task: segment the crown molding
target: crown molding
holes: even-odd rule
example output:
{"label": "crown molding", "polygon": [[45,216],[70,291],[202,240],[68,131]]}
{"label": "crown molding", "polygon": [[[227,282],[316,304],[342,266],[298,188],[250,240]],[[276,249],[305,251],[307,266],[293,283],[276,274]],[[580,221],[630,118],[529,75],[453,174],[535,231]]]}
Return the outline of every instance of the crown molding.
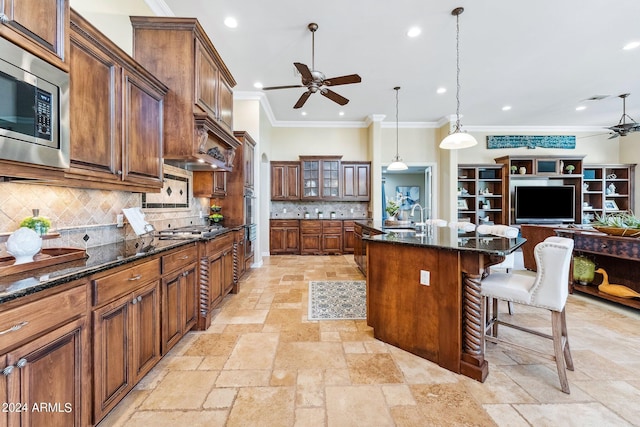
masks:
{"label": "crown molding", "polygon": [[148,7],[158,16],[175,16],[175,14],[166,3],[164,0],[144,0]]}

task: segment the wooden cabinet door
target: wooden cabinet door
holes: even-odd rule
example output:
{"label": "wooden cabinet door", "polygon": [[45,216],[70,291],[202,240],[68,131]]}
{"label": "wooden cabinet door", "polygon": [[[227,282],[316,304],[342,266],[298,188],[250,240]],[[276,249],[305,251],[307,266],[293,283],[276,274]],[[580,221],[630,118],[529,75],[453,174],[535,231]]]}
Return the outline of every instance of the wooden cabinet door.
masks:
{"label": "wooden cabinet door", "polygon": [[306,254],[322,254],[322,234],[300,234],[300,249],[301,253]]}
{"label": "wooden cabinet door", "polygon": [[346,200],[355,200],[368,201],[370,198],[370,164],[368,163],[342,163],[342,197]]}
{"label": "wooden cabinet door", "polygon": [[208,286],[209,298],[208,296],[209,303],[208,310],[210,311],[214,307],[222,300],[223,290],[223,268],[222,253],[220,253],[215,256],[208,259]]}
{"label": "wooden cabinet door", "polygon": [[223,261],[223,296],[230,292],[234,284],[234,271],[233,248],[227,248],[223,253],[222,257]]}
{"label": "wooden cabinet door", "polygon": [[322,234],[322,250],[323,254],[342,254],[342,234]]}
{"label": "wooden cabinet door", "polygon": [[254,147],[245,137],[243,144],[243,153],[244,175],[244,186],[247,188],[254,188],[254,165],[255,159]]}
{"label": "wooden cabinet door", "polygon": [[216,171],[193,171],[193,193],[195,197],[207,197],[211,198],[216,197],[225,197],[227,193],[227,172],[220,170]]}
{"label": "wooden cabinet door", "polygon": [[181,283],[183,276],[183,271],[177,271],[172,274],[162,278],[162,287],[161,291],[162,297],[162,342],[161,348],[162,354],[166,354],[180,339],[183,333],[182,329],[183,319],[182,308],[183,302],[181,296]]}
{"label": "wooden cabinet door", "polygon": [[[59,328],[7,354],[7,364],[16,367],[7,377],[10,391],[14,389],[19,393],[10,392],[18,399],[4,400],[2,402],[21,402],[28,405],[28,410],[21,413],[10,413],[8,417],[15,418],[9,421],[9,425],[60,427],[74,426],[81,427],[89,424],[89,389],[85,390],[89,380],[85,374],[89,356],[88,335],[84,317]],[[35,404],[41,411],[33,410]]]}
{"label": "wooden cabinet door", "polygon": [[227,172],[220,170],[213,172],[213,195],[215,196],[222,197],[226,196],[227,192]]}
{"label": "wooden cabinet door", "polygon": [[354,228],[354,221],[343,221],[343,241],[342,239],[343,246],[343,253],[354,253],[356,245],[356,236]]}
{"label": "wooden cabinet door", "polygon": [[180,288],[182,303],[182,316],[183,334],[190,330],[197,323],[198,311],[198,285],[197,268],[196,264],[192,264],[182,272],[182,279]]}
{"label": "wooden cabinet door", "polygon": [[134,382],[131,377],[130,362],[130,331],[132,300],[131,295],[127,295],[93,311],[93,365],[94,401],[93,406],[94,420],[99,420],[111,410],[130,388]]}
{"label": "wooden cabinet door", "polygon": [[202,108],[212,118],[218,118],[218,101],[219,69],[205,48],[200,41],[196,39],[195,42],[196,48],[195,63],[195,83],[196,95],[195,93],[196,104]]}
{"label": "wooden cabinet door", "polygon": [[124,70],[123,75],[123,149],[123,180],[152,187],[162,188],[163,177],[162,173],[163,121],[163,102],[164,96],[153,89],[138,77]]}
{"label": "wooden cabinet door", "polygon": [[271,200],[296,200],[300,199],[300,164],[297,162],[271,162]]}
{"label": "wooden cabinet door", "polygon": [[122,136],[118,130],[120,126],[118,93],[120,92],[120,69],[112,58],[99,49],[97,41],[84,35],[76,26],[72,25],[70,45],[70,93],[69,97],[70,113],[70,127],[73,131],[70,136],[70,152],[71,172],[104,182],[118,182],[121,178],[121,152]]}
{"label": "wooden cabinet door", "polygon": [[228,132],[232,132],[233,126],[233,89],[223,78],[218,83],[218,91],[219,89],[218,98],[219,103],[218,106],[218,119],[220,123]]}
{"label": "wooden cabinet door", "polygon": [[0,23],[0,35],[27,49],[43,59],[65,71],[69,71],[68,61],[68,39],[69,0],[14,0],[0,2],[0,14],[6,18],[7,22]]}
{"label": "wooden cabinet door", "polygon": [[131,365],[133,381],[134,384],[140,380],[161,358],[161,353],[160,344],[161,340],[160,333],[160,306],[159,281],[154,281],[142,287],[133,293],[132,300],[131,333],[131,352],[132,361]]}

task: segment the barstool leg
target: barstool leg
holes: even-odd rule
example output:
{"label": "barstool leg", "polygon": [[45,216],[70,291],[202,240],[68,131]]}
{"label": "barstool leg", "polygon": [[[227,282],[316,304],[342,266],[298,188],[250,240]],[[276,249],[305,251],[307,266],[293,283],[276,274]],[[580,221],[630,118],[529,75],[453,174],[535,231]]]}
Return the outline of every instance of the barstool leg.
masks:
{"label": "barstool leg", "polygon": [[574,371],[574,366],[571,355],[569,342],[567,330],[566,317],[566,313],[564,308],[561,313],[562,327],[562,335],[564,338],[564,356],[565,362],[567,369]]}
{"label": "barstool leg", "polygon": [[556,364],[560,382],[561,388],[564,393],[570,394],[569,383],[566,375],[564,354],[563,335],[563,331],[562,312],[555,311],[551,311],[552,323],[552,331],[554,351]]}

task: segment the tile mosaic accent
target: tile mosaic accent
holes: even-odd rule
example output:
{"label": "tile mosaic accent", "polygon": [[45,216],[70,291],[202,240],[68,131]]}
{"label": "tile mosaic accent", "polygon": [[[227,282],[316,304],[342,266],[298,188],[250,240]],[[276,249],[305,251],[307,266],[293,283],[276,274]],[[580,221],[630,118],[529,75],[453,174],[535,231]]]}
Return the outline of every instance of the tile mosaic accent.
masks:
{"label": "tile mosaic accent", "polygon": [[183,176],[173,173],[164,173],[164,184],[161,193],[146,193],[142,194],[142,209],[189,209],[190,191],[189,176]]}

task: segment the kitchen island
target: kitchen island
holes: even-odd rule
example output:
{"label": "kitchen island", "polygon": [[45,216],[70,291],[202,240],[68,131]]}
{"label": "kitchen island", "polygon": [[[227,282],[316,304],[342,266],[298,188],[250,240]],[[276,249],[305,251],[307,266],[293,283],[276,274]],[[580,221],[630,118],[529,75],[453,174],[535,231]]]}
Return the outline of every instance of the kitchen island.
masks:
{"label": "kitchen island", "polygon": [[362,225],[385,233],[366,238],[367,250],[367,322],[374,330],[375,338],[432,361],[449,370],[483,382],[488,374],[488,364],[484,357],[483,341],[484,327],[484,308],[481,302],[480,281],[488,266],[501,262],[505,256],[519,248],[526,241],[521,238],[505,238],[479,234],[475,232],[463,233],[448,227],[430,227],[422,235],[411,231],[396,231],[384,227],[381,222],[363,221]]}

